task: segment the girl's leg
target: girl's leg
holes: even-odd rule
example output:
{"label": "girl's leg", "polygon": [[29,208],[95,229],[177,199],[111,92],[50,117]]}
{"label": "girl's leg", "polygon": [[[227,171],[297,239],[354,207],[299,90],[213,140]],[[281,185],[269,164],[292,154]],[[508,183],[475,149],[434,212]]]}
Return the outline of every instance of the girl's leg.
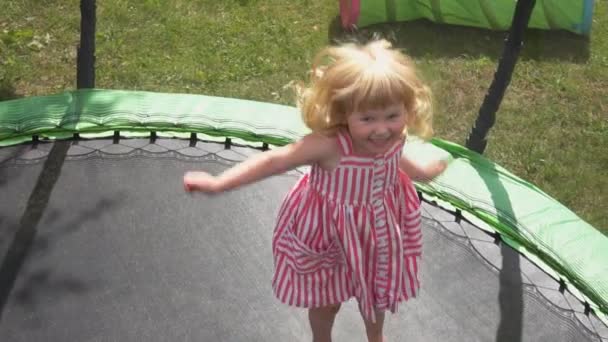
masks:
{"label": "girl's leg", "polygon": [[363,318],[365,325],[367,335],[368,339],[368,342],[384,342],[383,329],[385,316],[385,312],[376,311],[376,321],[377,322],[373,323],[365,318]]}
{"label": "girl's leg", "polygon": [[333,325],[336,315],[340,308],[339,304],[320,308],[315,308],[309,309],[309,319],[312,331],[313,337],[313,342],[331,342],[331,334]]}

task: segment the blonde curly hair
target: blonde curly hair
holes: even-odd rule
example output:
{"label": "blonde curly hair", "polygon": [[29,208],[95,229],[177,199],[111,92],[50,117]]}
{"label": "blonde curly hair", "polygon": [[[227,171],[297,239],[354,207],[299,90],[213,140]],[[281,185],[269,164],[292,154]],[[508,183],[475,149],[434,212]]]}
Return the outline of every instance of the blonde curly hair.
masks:
{"label": "blonde curly hair", "polygon": [[364,45],[347,44],[328,47],[319,52],[313,60],[309,87],[299,87],[297,102],[302,114],[303,121],[312,131],[327,132],[346,125],[346,120],[349,114],[358,111],[381,109],[394,104],[403,103],[408,117],[407,131],[424,139],[428,138],[433,134],[432,125],[432,102],[430,88],[423,83],[417,74],[412,59],[391,47],[390,43],[384,40],[377,40]]}

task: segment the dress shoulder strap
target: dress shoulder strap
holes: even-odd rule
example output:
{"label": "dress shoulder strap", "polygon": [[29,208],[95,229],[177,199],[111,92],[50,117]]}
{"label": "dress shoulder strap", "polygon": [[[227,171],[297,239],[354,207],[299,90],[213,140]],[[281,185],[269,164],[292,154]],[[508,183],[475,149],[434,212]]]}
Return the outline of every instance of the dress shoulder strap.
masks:
{"label": "dress shoulder strap", "polygon": [[341,153],[344,155],[351,155],[353,150],[352,143],[350,136],[346,130],[340,129],[337,134],[338,145],[339,145]]}

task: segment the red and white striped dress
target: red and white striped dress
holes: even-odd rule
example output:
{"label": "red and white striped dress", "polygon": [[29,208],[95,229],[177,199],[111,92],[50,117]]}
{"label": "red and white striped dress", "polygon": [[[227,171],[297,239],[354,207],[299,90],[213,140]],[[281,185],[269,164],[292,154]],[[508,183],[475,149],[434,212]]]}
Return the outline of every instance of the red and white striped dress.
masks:
{"label": "red and white striped dress", "polygon": [[274,261],[273,290],[277,298],[283,303],[299,307],[312,308],[341,303],[355,297],[358,301],[365,317],[375,322],[375,310],[397,312],[398,303],[415,296],[419,287],[418,269],[422,246],[420,203],[414,186],[409,177],[398,168],[404,141],[398,143],[382,155],[374,157],[365,157],[354,155],[349,133],[341,132],[336,135],[342,154],[338,167],[328,172],[317,165],[312,166],[310,172],[303,176],[286,196],[278,214],[278,219],[273,235],[272,246]]}

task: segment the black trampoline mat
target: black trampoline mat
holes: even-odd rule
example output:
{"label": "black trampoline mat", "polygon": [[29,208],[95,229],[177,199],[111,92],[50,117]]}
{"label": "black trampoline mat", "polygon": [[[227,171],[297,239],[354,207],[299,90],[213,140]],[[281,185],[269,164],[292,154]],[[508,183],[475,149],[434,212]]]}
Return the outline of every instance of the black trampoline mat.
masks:
{"label": "black trampoline mat", "polygon": [[[195,169],[218,173],[257,150],[235,147],[226,150],[222,144],[198,142],[196,147],[188,147],[188,141],[164,138],[153,143],[143,139],[119,141],[103,140],[38,144],[36,150],[27,145],[0,149],[0,223],[3,232],[0,237],[2,297],[0,341],[311,341],[306,310],[285,306],[273,297],[270,280],[272,273],[271,238],[279,203],[299,176],[297,172],[276,176],[238,190],[214,196],[185,194],[182,184],[182,173]],[[559,284],[507,246],[494,243],[493,238],[465,221],[455,223],[453,215],[425,202],[424,207],[424,247],[421,274],[422,290],[419,297],[401,305],[398,314],[387,315],[386,334],[390,341],[606,341],[608,329],[567,292],[558,292]],[[364,327],[353,300],[345,304],[336,320],[334,335],[335,341],[364,341]]]}

